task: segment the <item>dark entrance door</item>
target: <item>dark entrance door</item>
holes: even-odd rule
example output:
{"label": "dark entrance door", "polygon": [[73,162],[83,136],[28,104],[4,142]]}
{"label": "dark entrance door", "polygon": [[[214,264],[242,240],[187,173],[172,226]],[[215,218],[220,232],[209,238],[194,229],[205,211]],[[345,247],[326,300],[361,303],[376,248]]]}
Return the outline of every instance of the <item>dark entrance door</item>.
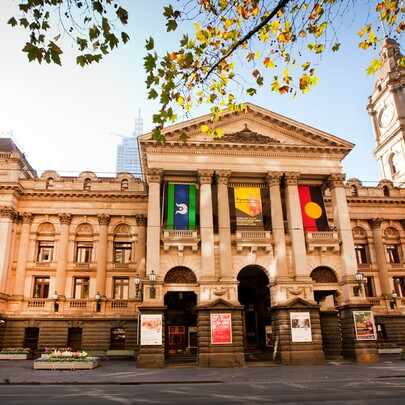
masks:
{"label": "dark entrance door", "polygon": [[25,329],[24,343],[24,347],[29,348],[33,351],[33,352],[35,356],[38,348],[39,328],[35,327],[29,327]]}
{"label": "dark entrance door", "polygon": [[72,327],[74,328],[69,328],[68,333],[68,347],[72,348],[72,350],[77,351],[81,350],[82,340],[82,328],[78,328]]}
{"label": "dark entrance door", "polygon": [[273,348],[269,344],[269,339],[266,339],[266,332],[271,325],[271,318],[268,309],[270,306],[270,294],[268,286],[269,282],[268,277],[261,268],[254,266],[248,266],[241,270],[238,276],[239,283],[238,290],[238,300],[244,307],[243,326],[245,351],[256,351],[254,350],[268,351]]}
{"label": "dark entrance door", "polygon": [[167,335],[166,344],[166,353],[171,356],[175,356],[181,354],[192,354],[196,351],[195,344],[196,343],[189,338],[194,334],[190,333],[196,328],[196,315],[194,311],[196,304],[196,296],[194,292],[170,292],[165,295],[164,303],[167,307],[165,317],[167,329],[166,330]]}

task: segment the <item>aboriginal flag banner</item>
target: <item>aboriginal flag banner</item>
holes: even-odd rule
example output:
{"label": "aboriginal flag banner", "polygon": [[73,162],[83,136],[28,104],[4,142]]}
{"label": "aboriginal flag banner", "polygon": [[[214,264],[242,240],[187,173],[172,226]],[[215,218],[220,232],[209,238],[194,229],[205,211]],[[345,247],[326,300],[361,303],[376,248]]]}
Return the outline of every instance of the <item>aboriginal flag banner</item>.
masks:
{"label": "aboriginal flag banner", "polygon": [[169,183],[167,189],[167,230],[196,230],[196,189],[195,184],[179,184]]}
{"label": "aboriginal flag banner", "polygon": [[321,187],[319,186],[298,186],[301,209],[304,231],[305,232],[328,231],[329,229],[323,197]]}
{"label": "aboriginal flag banner", "polygon": [[260,188],[256,187],[234,187],[234,197],[236,213],[236,221],[238,227],[263,227],[262,201]]}

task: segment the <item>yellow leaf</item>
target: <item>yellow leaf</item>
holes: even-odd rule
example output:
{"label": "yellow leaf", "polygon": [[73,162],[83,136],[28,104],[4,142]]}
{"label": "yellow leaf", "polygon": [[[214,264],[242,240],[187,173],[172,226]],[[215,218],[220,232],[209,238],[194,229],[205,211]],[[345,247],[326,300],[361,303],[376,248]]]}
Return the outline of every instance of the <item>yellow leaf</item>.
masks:
{"label": "yellow leaf", "polygon": [[205,124],[200,127],[200,128],[203,133],[208,133],[209,129],[208,125],[205,125]]}
{"label": "yellow leaf", "polygon": [[275,67],[275,63],[268,57],[266,57],[263,62],[265,66],[265,67],[269,68],[273,68]]}

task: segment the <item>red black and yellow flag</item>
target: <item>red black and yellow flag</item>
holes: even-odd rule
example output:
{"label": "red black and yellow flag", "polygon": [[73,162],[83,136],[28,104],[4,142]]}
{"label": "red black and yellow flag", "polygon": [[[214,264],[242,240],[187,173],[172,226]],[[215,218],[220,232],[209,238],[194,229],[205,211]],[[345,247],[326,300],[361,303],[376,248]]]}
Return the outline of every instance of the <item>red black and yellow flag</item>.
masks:
{"label": "red black and yellow flag", "polygon": [[299,197],[300,199],[301,209],[304,231],[306,232],[327,231],[329,230],[325,207],[321,187],[319,186],[298,186]]}

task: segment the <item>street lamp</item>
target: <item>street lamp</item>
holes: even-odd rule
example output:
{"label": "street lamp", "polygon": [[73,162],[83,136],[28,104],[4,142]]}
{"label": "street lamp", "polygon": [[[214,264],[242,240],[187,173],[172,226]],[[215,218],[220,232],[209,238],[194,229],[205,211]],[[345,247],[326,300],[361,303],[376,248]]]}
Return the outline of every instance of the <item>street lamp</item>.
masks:
{"label": "street lamp", "polygon": [[136,299],[138,299],[139,298],[142,303],[143,299],[143,286],[141,286],[141,280],[139,274],[136,274],[135,278],[134,279],[135,286],[136,290]]}
{"label": "street lamp", "polygon": [[101,301],[101,296],[99,292],[97,292],[95,296],[96,304],[96,312],[100,312],[101,308],[100,299]]}
{"label": "street lamp", "polygon": [[362,283],[364,279],[365,278],[363,273],[361,273],[358,269],[357,272],[355,276],[357,283],[358,284],[354,289],[355,296],[359,296],[362,290]]}
{"label": "street lamp", "polygon": [[52,297],[53,301],[53,306],[54,312],[58,312],[59,310],[59,304],[57,303],[58,297],[57,291],[56,290]]}
{"label": "street lamp", "polygon": [[393,290],[391,295],[392,297],[392,302],[391,300],[390,305],[391,309],[395,309],[397,306],[397,298],[398,296],[396,292],[394,291]]}
{"label": "street lamp", "polygon": [[149,276],[149,280],[151,285],[150,292],[150,298],[155,298],[156,294],[155,287],[154,287],[156,279],[156,274],[155,276],[154,270],[152,270]]}

